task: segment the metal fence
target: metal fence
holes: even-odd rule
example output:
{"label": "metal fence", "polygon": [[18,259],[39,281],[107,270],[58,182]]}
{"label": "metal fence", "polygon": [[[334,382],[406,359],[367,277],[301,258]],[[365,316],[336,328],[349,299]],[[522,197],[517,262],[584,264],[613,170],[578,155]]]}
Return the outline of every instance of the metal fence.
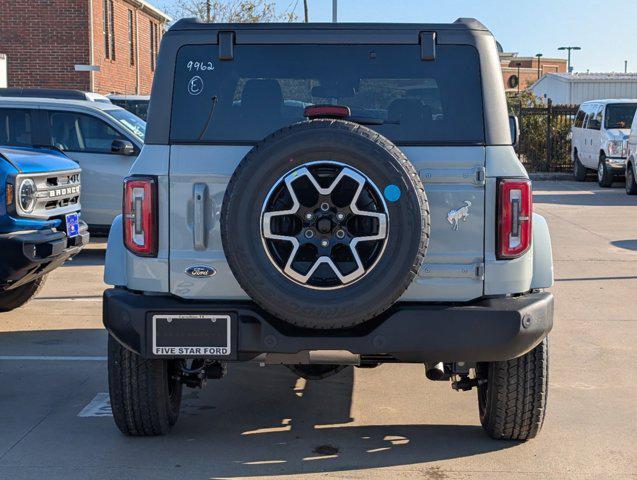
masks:
{"label": "metal fence", "polygon": [[578,106],[568,105],[554,105],[549,101],[546,107],[519,107],[517,112],[520,124],[520,140],[516,150],[521,160],[529,172],[566,172],[572,170],[570,131],[578,111]]}

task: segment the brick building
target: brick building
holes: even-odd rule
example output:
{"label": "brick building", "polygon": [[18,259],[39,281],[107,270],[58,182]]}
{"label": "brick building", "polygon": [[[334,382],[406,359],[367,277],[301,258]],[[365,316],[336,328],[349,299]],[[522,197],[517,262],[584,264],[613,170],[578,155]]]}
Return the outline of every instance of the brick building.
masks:
{"label": "brick building", "polygon": [[552,73],[567,73],[567,59],[546,58],[542,57],[539,63],[539,71],[538,68],[538,57],[521,57],[516,53],[511,53],[501,52],[500,57],[504,84],[507,91],[518,91],[518,83],[521,91],[529,87],[545,74]]}
{"label": "brick building", "polygon": [[[8,87],[45,87],[70,88],[101,93],[140,94],[150,93],[160,39],[165,25],[170,19],[167,15],[144,0],[0,0],[0,51],[7,55]],[[78,71],[76,65],[85,66],[90,65],[100,67],[98,71]]]}

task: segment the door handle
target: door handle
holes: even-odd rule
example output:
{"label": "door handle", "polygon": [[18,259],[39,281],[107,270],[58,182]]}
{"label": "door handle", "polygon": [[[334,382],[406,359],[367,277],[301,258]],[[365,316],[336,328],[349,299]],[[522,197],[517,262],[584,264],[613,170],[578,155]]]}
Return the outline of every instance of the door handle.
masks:
{"label": "door handle", "polygon": [[193,242],[195,250],[204,250],[206,247],[206,230],[205,207],[207,196],[207,185],[204,183],[198,183],[194,185],[193,192]]}

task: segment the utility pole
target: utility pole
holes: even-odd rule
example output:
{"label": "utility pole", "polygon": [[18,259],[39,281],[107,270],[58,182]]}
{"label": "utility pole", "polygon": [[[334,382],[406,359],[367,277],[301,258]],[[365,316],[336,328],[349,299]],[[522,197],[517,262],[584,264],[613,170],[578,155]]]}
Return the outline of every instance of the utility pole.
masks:
{"label": "utility pole", "polygon": [[571,52],[574,51],[580,51],[582,47],[572,46],[569,46],[565,47],[559,47],[558,50],[561,51],[568,51],[568,73],[572,73],[573,69],[571,65]]}
{"label": "utility pole", "polygon": [[536,56],[538,60],[538,64],[537,68],[538,70],[537,74],[538,80],[540,79],[541,75],[541,58],[543,57],[543,53],[539,53],[534,56]]}
{"label": "utility pole", "polygon": [[521,62],[516,62],[517,72],[517,77],[518,81],[517,90],[518,96],[520,92],[521,79],[520,76],[520,71],[522,64]]}
{"label": "utility pole", "polygon": [[206,22],[210,23],[211,21],[211,0],[206,0]]}
{"label": "utility pole", "polygon": [[308,0],[304,0],[304,19],[305,23],[308,23],[309,21],[309,13],[308,4]]}
{"label": "utility pole", "polygon": [[332,0],[332,21],[333,23],[337,23],[338,19],[338,15],[337,13],[338,7],[337,2],[338,4],[338,0]]}

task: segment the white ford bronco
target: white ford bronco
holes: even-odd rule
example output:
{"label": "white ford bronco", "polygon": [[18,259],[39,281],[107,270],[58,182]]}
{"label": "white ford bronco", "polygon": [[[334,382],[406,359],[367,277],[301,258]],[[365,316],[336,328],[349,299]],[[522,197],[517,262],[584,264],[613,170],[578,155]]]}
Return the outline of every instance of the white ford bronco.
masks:
{"label": "white ford bronco", "polygon": [[209,24],[181,19],[163,37],[151,98],[145,144],[124,183],[123,213],[113,223],[108,242],[105,281],[115,287],[104,292],[103,321],[109,333],[108,369],[111,403],[115,422],[123,434],[141,436],[166,434],[178,419],[183,386],[200,388],[207,379],[221,379],[231,363],[255,361],[265,365],[286,365],[303,378],[319,379],[350,366],[371,368],[386,363],[421,363],[430,380],[447,381],[460,392],[477,388],[480,422],[492,438],[526,440],[538,434],[545,415],[548,380],[548,335],[553,323],[553,296],[544,290],[553,284],[551,243],[546,221],[532,212],[531,183],[513,148],[517,125],[508,116],[495,39],[479,21],[461,19],[452,24]]}

